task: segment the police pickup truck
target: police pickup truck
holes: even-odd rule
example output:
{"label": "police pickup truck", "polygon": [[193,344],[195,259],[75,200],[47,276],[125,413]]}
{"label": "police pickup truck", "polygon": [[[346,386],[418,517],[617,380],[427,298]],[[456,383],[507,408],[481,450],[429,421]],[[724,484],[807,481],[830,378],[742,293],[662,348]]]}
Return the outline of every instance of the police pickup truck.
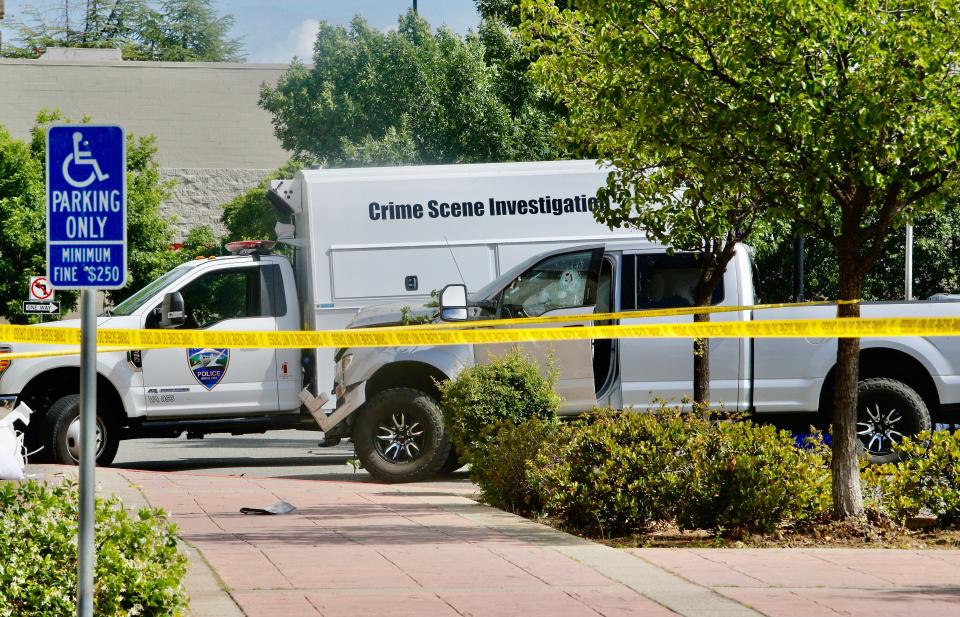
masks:
{"label": "police pickup truck", "polygon": [[[604,185],[607,173],[593,161],[546,162],[301,170],[293,179],[275,181],[267,195],[284,222],[277,227],[278,240],[285,245],[287,256],[272,255],[270,242],[236,242],[237,254],[189,262],[171,270],[102,315],[98,327],[130,329],[179,328],[252,331],[323,330],[343,328],[363,307],[393,301],[416,307],[452,278],[479,287],[528,257],[552,248],[629,236],[629,232],[609,230],[593,218],[597,190]],[[179,348],[98,354],[98,463],[110,463],[121,439],[220,433],[244,434],[291,428],[318,428],[301,404],[299,394],[305,386],[321,417],[333,409],[333,349],[274,350],[264,349]],[[26,433],[29,440],[48,460],[68,464],[78,459],[79,361],[77,355],[0,361],[0,405],[28,404],[35,413]],[[44,351],[42,346],[0,344],[0,350]],[[324,443],[332,443],[342,435],[328,430]],[[61,327],[79,327],[77,319],[55,323]]]}
{"label": "police pickup truck", "polygon": [[[643,241],[607,243],[552,251],[530,258],[468,296],[463,285],[448,286],[442,295],[440,315],[447,320],[487,319],[494,328],[498,319],[692,306],[699,269],[693,254],[668,254],[663,248]],[[426,478],[451,463],[451,446],[443,429],[436,382],[455,377],[463,369],[487,360],[511,345],[460,345],[410,348],[340,349],[336,356],[337,418],[351,426],[353,441],[363,465],[374,477],[384,481],[408,481]],[[875,461],[892,460],[891,444],[902,436],[930,428],[932,420],[955,421],[960,402],[960,339],[953,337],[913,338],[863,338],[860,365],[858,434],[864,448]],[[824,426],[829,415],[835,378],[836,339],[818,338],[779,339],[726,338],[710,341],[711,395],[715,404],[784,424]],[[644,410],[656,405],[655,399],[680,401],[692,393],[692,346],[690,340],[665,338],[524,343],[529,353],[541,359],[551,356],[559,373],[557,389],[564,399],[562,414],[579,414],[597,405]],[[749,249],[739,246],[714,295],[713,305],[742,306],[754,304],[754,289]],[[960,303],[950,302],[864,303],[863,317],[960,316]],[[715,313],[713,321],[829,318],[836,315],[834,305]],[[397,323],[397,316],[381,308],[360,312],[351,327],[369,327]],[[691,322],[691,315],[622,320],[621,324]]]}

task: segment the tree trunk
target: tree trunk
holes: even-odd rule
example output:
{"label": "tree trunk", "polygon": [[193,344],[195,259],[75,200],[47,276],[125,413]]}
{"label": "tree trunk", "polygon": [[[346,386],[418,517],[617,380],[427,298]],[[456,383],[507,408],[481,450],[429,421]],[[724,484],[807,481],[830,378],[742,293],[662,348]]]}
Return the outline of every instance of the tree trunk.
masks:
{"label": "tree trunk", "polygon": [[[856,433],[857,409],[857,392],[859,377],[859,358],[860,340],[856,338],[838,339],[838,346],[833,407],[832,452],[832,490],[834,514],[837,519],[860,518],[864,513],[858,461],[859,448]],[[841,300],[859,300],[862,278],[858,271],[859,264],[854,250],[848,251],[839,250],[839,296]],[[842,318],[860,318],[860,305],[855,303],[838,305],[838,316]]]}
{"label": "tree trunk", "polygon": [[[709,338],[694,339],[693,347],[694,365],[694,380],[693,385],[694,411],[705,416],[709,416],[710,386]],[[710,313],[694,314],[694,323],[705,323],[710,321]]]}

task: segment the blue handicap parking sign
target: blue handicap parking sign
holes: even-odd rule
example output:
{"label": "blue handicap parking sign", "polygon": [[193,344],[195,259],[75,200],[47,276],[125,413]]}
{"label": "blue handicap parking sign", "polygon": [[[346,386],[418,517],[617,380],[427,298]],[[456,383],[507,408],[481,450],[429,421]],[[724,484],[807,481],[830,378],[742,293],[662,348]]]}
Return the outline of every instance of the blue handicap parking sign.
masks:
{"label": "blue handicap parking sign", "polygon": [[118,126],[75,125],[49,127],[47,134],[47,277],[53,287],[59,289],[115,289],[125,286],[127,261],[126,232],[126,159],[124,130]]}

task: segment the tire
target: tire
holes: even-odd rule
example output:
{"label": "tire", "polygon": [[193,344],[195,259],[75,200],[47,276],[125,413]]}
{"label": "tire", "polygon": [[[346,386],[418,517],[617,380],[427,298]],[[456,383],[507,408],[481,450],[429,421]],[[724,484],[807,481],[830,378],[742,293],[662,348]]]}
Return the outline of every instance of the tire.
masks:
{"label": "tire", "polygon": [[879,464],[899,461],[899,455],[892,450],[892,445],[903,436],[912,436],[922,431],[929,431],[931,427],[930,415],[926,404],[916,391],[898,380],[887,378],[872,378],[861,381],[858,386],[857,419],[857,435],[863,452],[871,463]]}
{"label": "tire", "polygon": [[[43,417],[41,423],[42,433],[40,437],[48,461],[58,464],[79,465],[79,442],[78,444],[80,399],[79,394],[71,394],[56,400]],[[119,447],[118,430],[114,424],[99,414],[96,419],[96,425],[99,435],[96,465],[107,466],[113,461]]]}
{"label": "tire", "polygon": [[444,427],[442,414],[435,398],[421,391],[408,388],[394,388],[382,392],[371,399],[361,411],[353,426],[352,437],[358,457],[363,468],[376,480],[387,483],[411,482],[424,480],[436,474],[449,458],[451,444]]}

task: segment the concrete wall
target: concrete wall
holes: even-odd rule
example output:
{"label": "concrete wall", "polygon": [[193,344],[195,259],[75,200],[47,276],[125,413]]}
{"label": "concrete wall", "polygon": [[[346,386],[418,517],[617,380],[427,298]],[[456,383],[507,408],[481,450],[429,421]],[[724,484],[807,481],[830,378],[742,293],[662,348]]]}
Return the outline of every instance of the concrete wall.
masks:
{"label": "concrete wall", "polygon": [[176,168],[275,169],[289,158],[273,134],[270,115],[257,105],[261,83],[274,84],[287,65],[213,63],[124,62],[111,53],[117,50],[50,50],[38,60],[0,59],[0,121],[16,137],[26,137],[40,109],[60,108],[67,117],[77,120],[88,114],[94,122],[119,123],[132,133],[156,135],[161,166]]}
{"label": "concrete wall", "polygon": [[27,138],[40,109],[58,109],[75,122],[88,115],[93,122],[121,124],[130,134],[155,134],[164,177],[178,180],[171,196],[163,205],[163,211],[177,228],[179,241],[191,227],[205,223],[221,234],[220,205],[252,187],[289,158],[274,135],[270,115],[257,105],[262,83],[274,84],[289,66],[274,64],[125,62],[116,50],[71,49],[51,48],[36,60],[0,59],[0,121],[15,137]]}
{"label": "concrete wall", "polygon": [[174,224],[178,230],[176,241],[181,241],[190,229],[198,225],[205,224],[210,226],[219,236],[226,231],[220,221],[222,205],[242,193],[253,187],[274,170],[270,169],[207,169],[185,168],[166,168],[161,171],[164,179],[173,179],[177,183],[171,190],[171,196],[164,202],[162,209],[164,216]]}

